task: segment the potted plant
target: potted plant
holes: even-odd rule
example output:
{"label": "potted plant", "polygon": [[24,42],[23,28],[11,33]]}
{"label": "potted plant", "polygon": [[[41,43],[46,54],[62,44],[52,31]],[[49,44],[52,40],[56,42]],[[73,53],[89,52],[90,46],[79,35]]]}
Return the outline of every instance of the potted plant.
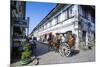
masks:
{"label": "potted plant", "polygon": [[26,42],[23,46],[24,50],[22,53],[21,60],[22,61],[20,61],[22,65],[29,64],[27,63],[31,62],[31,56],[30,45],[27,43]]}

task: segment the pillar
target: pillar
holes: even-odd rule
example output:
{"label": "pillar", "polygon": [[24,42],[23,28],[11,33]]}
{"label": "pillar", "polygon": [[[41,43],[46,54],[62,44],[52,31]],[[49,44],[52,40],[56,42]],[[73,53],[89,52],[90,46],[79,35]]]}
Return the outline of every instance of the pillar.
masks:
{"label": "pillar", "polygon": [[88,32],[86,32],[86,47],[88,44]]}

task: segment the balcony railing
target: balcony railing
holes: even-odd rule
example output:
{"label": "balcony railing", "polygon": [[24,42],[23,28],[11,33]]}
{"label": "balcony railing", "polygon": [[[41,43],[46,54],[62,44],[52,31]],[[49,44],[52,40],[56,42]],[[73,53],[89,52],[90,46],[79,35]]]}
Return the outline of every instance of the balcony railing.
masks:
{"label": "balcony railing", "polygon": [[88,31],[91,30],[91,31],[95,31],[95,23],[91,21],[80,15],[79,14],[79,19],[81,27],[79,28],[82,28]]}
{"label": "balcony railing", "polygon": [[13,36],[13,40],[16,41],[25,41],[26,39],[26,37],[22,35],[16,35],[18,36]]}
{"label": "balcony railing", "polygon": [[85,22],[89,22],[93,24],[95,23],[93,18],[93,21],[92,21],[85,17],[81,15],[79,15],[79,20],[81,20]]}
{"label": "balcony railing", "polygon": [[28,27],[28,20],[27,19],[17,18],[11,18],[14,20],[12,22],[14,26],[27,27]]}

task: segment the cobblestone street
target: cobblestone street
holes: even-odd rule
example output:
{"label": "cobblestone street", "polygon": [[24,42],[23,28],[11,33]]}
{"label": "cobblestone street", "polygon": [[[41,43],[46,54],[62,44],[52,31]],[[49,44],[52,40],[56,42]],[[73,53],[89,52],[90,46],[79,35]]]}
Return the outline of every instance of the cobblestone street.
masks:
{"label": "cobblestone street", "polygon": [[[92,50],[85,50],[75,51],[77,52],[72,55],[68,57],[64,57],[62,56],[58,53],[54,51],[48,51],[48,47],[47,44],[42,43],[38,42],[36,42],[37,46],[37,49],[35,51],[37,52],[35,54],[39,61],[39,65],[50,64],[56,64],[69,63],[73,63],[86,62],[94,62],[95,60],[95,49],[96,48],[92,47]],[[17,62],[12,64],[10,65],[12,66],[21,65]],[[34,65],[32,61],[30,64],[27,65]]]}
{"label": "cobblestone street", "polygon": [[91,62],[95,61],[95,49],[94,46],[92,50],[80,50],[78,53],[76,50],[76,53],[69,57],[64,57],[60,55],[61,54],[54,52],[56,51],[52,51],[48,52],[48,46],[40,43],[38,41],[37,43],[38,45],[37,46],[36,53],[37,51],[36,55],[39,59],[39,63],[40,65],[43,64],[53,64],[66,63],[70,63],[83,62]]}

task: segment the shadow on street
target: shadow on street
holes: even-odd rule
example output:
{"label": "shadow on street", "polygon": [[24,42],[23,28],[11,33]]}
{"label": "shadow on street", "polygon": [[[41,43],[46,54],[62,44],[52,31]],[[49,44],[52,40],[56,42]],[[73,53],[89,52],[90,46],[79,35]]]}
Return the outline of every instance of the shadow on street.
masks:
{"label": "shadow on street", "polygon": [[[35,56],[37,57],[41,55],[45,54],[51,51],[55,51],[54,50],[53,48],[49,48],[49,44],[48,44],[41,42],[36,42],[37,46],[37,47],[34,51]],[[80,51],[78,50],[72,50],[70,56],[69,57],[75,56],[75,55],[79,54]]]}
{"label": "shadow on street", "polygon": [[70,56],[71,57],[76,55],[79,54],[80,51],[78,50],[72,50]]}
{"label": "shadow on street", "polygon": [[39,56],[47,53],[51,51],[47,50],[49,49],[49,46],[47,45],[50,45],[42,42],[36,42],[36,50],[35,48],[33,53],[37,58]]}

